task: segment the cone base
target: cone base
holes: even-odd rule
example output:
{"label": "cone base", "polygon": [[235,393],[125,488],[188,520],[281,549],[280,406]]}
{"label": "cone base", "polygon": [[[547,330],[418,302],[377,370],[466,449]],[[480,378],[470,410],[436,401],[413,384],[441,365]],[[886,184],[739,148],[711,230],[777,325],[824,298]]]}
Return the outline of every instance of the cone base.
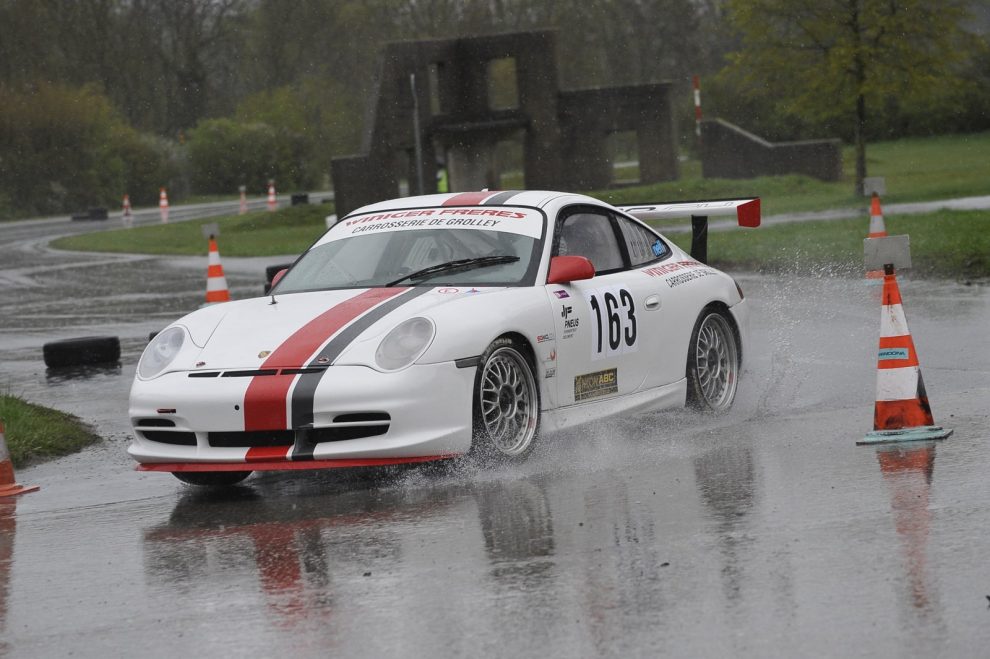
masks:
{"label": "cone base", "polygon": [[40,489],[40,486],[22,486],[17,483],[5,486],[0,486],[0,498],[24,494],[36,491]]}
{"label": "cone base", "polygon": [[940,426],[919,426],[919,427],[890,430],[883,430],[871,431],[862,439],[856,442],[857,445],[868,445],[914,441],[938,440],[947,438],[953,433],[953,429],[946,429]]}

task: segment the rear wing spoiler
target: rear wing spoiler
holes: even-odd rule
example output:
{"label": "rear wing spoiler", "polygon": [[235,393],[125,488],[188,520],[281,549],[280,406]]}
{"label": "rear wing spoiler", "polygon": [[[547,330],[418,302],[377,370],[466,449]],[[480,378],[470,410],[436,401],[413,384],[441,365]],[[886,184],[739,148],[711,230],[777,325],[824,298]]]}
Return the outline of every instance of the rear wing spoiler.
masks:
{"label": "rear wing spoiler", "polygon": [[707,262],[707,245],[708,217],[713,216],[722,216],[735,215],[739,226],[754,228],[761,225],[760,197],[746,198],[685,202],[628,205],[616,206],[619,210],[640,220],[649,220],[666,219],[690,216],[692,221],[692,241],[691,256],[702,263]]}

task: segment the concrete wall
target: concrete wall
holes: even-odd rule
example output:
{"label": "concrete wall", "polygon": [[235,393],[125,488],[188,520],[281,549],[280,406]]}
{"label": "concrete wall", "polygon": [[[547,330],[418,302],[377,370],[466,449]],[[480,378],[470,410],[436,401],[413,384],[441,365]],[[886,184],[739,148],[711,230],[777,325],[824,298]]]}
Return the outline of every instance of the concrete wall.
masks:
{"label": "concrete wall", "polygon": [[[411,193],[418,193],[415,157],[414,101],[410,75],[415,74],[424,185],[424,193],[436,192],[437,156],[446,156],[450,191],[476,190],[497,185],[499,174],[495,146],[502,140],[523,139],[524,186],[529,189],[581,190],[608,187],[612,180],[605,139],[611,132],[635,130],[638,136],[641,176],[644,183],[676,178],[678,172],[669,84],[563,92],[559,91],[554,30],[535,31],[459,39],[391,43],[386,48],[364,126],[362,154],[334,159],[331,167],[339,217],[365,204],[398,196],[400,176],[407,176]],[[517,107],[492,109],[488,94],[489,62],[509,58],[515,61]],[[401,154],[408,155],[409,172],[397,172]]]}
{"label": "concrete wall", "polygon": [[723,120],[716,119],[702,121],[702,173],[705,178],[749,178],[766,175],[801,174],[827,181],[839,181],[842,175],[841,140],[829,139],[771,143]]}

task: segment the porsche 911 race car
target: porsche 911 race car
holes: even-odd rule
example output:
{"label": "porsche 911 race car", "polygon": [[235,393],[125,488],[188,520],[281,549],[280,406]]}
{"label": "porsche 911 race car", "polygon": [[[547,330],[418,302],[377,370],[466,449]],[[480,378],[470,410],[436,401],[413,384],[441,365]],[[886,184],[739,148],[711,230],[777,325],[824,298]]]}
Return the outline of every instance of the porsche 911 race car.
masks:
{"label": "porsche 911 race car", "polygon": [[532,450],[540,434],[615,415],[691,405],[705,410],[726,411],[735,396],[746,341],[747,303],[734,279],[688,255],[639,219],[733,214],[746,226],[759,225],[759,199],[614,207],[583,195],[537,191],[484,191],[403,198],[362,207],[341,219],[276,280],[269,296],[207,306],[178,320],[153,338],[141,357],[130,396],[130,416],[136,437],[128,450],[141,470],[172,472],[183,481],[205,485],[235,484],[255,470],[302,469],[421,462],[471,454],[483,460],[521,459]]}

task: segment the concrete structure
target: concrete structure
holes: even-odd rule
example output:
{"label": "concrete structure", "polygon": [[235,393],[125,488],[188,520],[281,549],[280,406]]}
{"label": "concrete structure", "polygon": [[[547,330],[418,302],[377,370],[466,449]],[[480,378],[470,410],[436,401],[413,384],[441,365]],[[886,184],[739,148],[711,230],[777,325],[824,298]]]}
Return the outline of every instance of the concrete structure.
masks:
{"label": "concrete structure", "polygon": [[801,174],[827,181],[839,181],[842,173],[841,140],[829,139],[771,143],[732,124],[719,119],[702,121],[702,173],[705,178],[748,178],[767,175]]}
{"label": "concrete structure", "polygon": [[[400,179],[406,178],[411,193],[418,193],[420,177],[424,193],[436,192],[438,161],[446,163],[450,191],[500,187],[501,167],[497,155],[500,142],[521,144],[525,188],[532,189],[564,189],[583,190],[608,187],[612,181],[612,160],[607,148],[608,135],[617,132],[636,132],[642,183],[676,179],[677,157],[669,83],[563,92],[559,90],[553,31],[534,31],[459,39],[393,43],[386,46],[364,133],[361,155],[333,159],[332,171],[338,216],[367,203],[398,196]],[[415,156],[417,141],[423,158],[417,164]]]}

